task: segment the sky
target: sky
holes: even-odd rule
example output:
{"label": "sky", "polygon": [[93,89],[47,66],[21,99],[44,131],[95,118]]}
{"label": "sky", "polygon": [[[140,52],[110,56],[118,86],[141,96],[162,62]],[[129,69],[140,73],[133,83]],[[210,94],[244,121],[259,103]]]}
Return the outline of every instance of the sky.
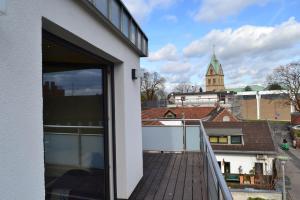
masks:
{"label": "sky", "polygon": [[153,72],[158,72],[167,79],[166,90],[171,91],[173,87],[182,82],[200,85],[204,87],[205,74],[215,45],[215,53],[223,68],[226,88],[241,87],[253,84],[266,85],[266,77],[276,67],[300,60],[300,0],[122,0],[148,37],[149,43],[149,57],[141,59],[141,67]]}

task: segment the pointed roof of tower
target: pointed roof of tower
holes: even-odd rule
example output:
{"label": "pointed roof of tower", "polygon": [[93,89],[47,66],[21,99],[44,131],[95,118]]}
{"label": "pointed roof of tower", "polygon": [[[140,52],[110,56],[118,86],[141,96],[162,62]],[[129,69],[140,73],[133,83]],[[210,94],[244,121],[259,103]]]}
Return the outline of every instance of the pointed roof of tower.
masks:
{"label": "pointed roof of tower", "polygon": [[209,63],[207,72],[207,74],[210,67],[211,66],[212,66],[216,74],[220,74],[223,75],[223,72],[222,67],[217,58],[215,54],[215,52],[213,52],[213,55],[212,55],[210,63]]}

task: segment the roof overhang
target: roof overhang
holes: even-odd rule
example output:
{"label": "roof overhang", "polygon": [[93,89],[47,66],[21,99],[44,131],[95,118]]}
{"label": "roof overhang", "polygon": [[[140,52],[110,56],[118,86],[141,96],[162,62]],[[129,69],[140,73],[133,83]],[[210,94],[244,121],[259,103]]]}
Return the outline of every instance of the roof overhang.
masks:
{"label": "roof overhang", "polygon": [[275,155],[278,153],[274,151],[255,151],[239,150],[240,151],[234,150],[213,150],[215,154],[221,153],[226,154],[248,154],[255,155],[259,154],[270,155]]}

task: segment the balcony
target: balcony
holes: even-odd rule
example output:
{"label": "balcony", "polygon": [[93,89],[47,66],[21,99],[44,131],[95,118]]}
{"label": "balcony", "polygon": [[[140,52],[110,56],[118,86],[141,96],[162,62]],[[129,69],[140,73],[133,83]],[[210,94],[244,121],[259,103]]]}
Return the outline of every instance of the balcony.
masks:
{"label": "balcony", "polygon": [[[202,123],[200,120],[184,120],[164,119],[162,120],[147,120],[143,121],[143,139],[144,161],[144,175],[142,179],[129,199],[192,199],[231,200],[232,196],[227,186],[216,160]],[[161,121],[165,123],[170,125],[162,125]]]}

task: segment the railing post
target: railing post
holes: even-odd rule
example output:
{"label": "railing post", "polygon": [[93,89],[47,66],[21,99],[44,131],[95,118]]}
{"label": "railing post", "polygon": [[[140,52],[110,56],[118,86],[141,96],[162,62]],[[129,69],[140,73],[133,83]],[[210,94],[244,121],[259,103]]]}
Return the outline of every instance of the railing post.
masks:
{"label": "railing post", "polygon": [[188,150],[185,148],[187,148],[186,145],[186,123],[184,119],[183,124],[183,143],[184,151]]}
{"label": "railing post", "polygon": [[217,190],[218,196],[218,200],[220,200],[220,190],[219,181],[217,179]]}
{"label": "railing post", "polygon": [[205,150],[206,148],[205,152],[206,164],[206,180],[207,194],[207,198],[208,200],[210,195],[209,194],[209,190],[208,175],[208,156],[207,151],[208,153],[207,148],[207,144]]}
{"label": "railing post", "polygon": [[81,139],[80,128],[77,129],[78,137],[78,155],[79,165],[81,168],[82,164],[82,159],[81,161],[82,157],[81,154],[82,154],[81,150],[82,152],[81,143]]}

